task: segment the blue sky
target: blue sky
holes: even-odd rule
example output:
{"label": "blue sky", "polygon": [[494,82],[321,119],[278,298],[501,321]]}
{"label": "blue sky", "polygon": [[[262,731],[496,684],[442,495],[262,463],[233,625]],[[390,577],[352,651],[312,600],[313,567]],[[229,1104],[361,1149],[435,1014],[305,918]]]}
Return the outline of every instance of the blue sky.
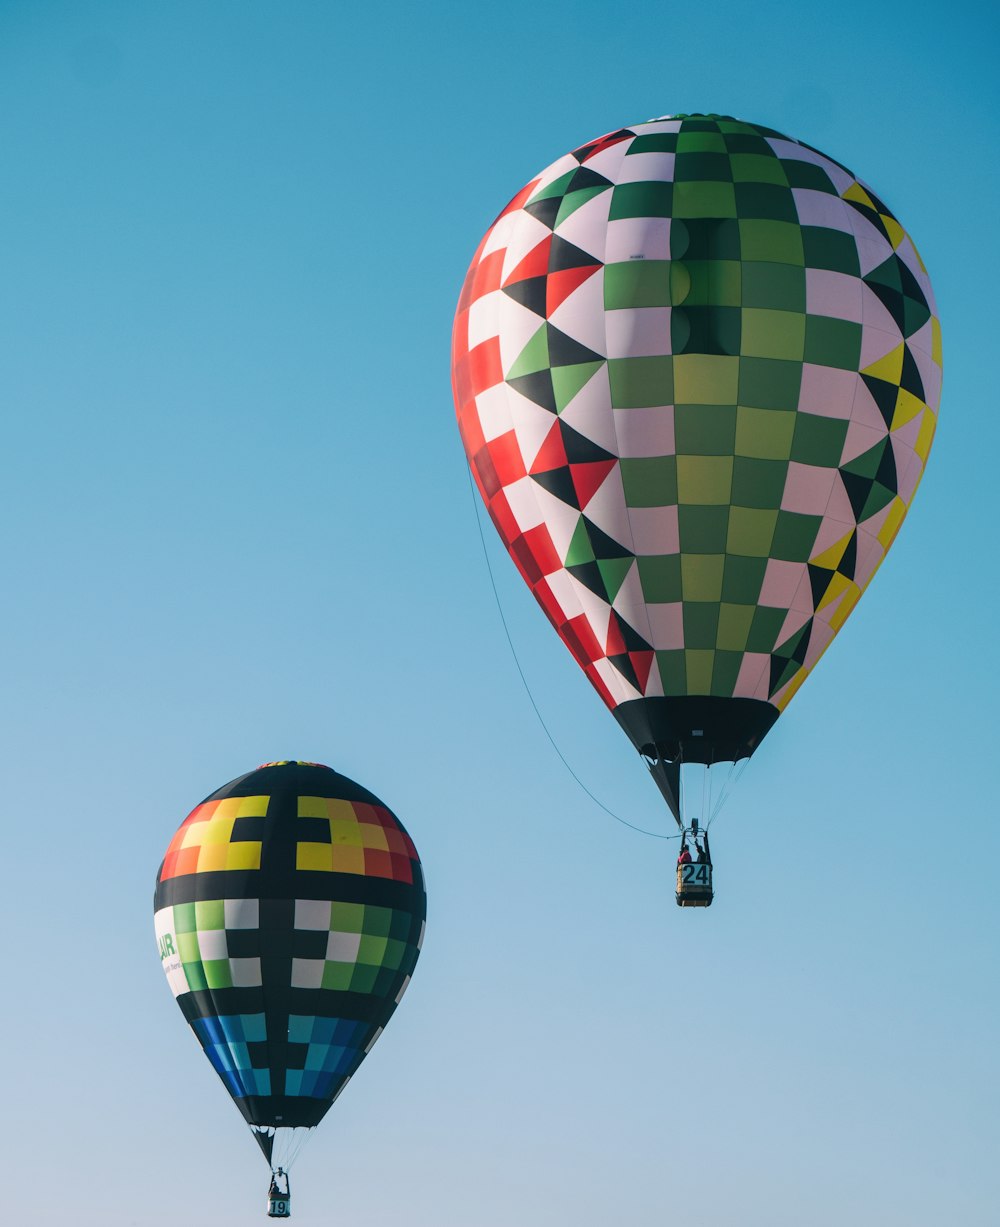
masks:
{"label": "blue sky", "polygon": [[[260,1213],[267,1173],[250,1135],[187,1030],[158,969],[150,906],[156,868],[174,828],[203,796],[266,759],[323,760],[377,792],[409,827],[428,870],[429,918],[425,950],[403,1008],[297,1164],[295,1219],[301,1223],[680,1227],[993,1224],[997,1117],[995,694],[998,665],[992,556],[998,431],[993,381],[998,120],[996,36],[972,4],[660,7],[542,4],[139,3],[4,0],[0,8],[0,403],[3,407],[5,874],[8,1213],[38,1226],[161,1227],[183,1216],[225,1227]],[[486,570],[449,392],[450,323],[464,271],[491,217],[532,174],[588,137],[653,115],[698,109],[731,113],[815,144],[868,180],[912,232],[933,278],[944,332],[945,385],[939,434],[915,508],[863,603],[753,761],[712,832],[720,897],[708,913],[681,913],[671,901],[674,848],[616,825],[572,781],[537,724],[507,647]],[[513,639],[547,725],[586,786],[629,821],[666,832],[670,820],[640,763],[491,540],[488,547]]]}

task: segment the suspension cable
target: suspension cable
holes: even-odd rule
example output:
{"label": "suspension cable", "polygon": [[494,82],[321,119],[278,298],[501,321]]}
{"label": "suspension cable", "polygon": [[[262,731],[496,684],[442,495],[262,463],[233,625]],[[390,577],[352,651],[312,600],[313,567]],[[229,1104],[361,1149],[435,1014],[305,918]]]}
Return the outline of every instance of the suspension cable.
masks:
{"label": "suspension cable", "polygon": [[501,602],[483,530],[478,500],[470,466],[468,466],[468,475],[476,522],[493,593],[504,632],[517,670],[533,710],[547,738],[566,769],[579,786],[598,807],[617,822],[638,833],[657,839],[672,840],[681,836],[655,832],[636,826],[618,815],[595,796],[576,773],[562,752],[546,724],[532,693],[515,648]]}

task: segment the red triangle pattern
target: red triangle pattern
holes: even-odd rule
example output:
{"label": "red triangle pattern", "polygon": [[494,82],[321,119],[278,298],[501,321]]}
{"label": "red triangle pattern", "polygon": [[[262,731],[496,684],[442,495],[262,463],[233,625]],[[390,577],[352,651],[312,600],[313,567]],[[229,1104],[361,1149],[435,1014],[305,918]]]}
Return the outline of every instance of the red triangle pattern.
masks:
{"label": "red triangle pattern", "polygon": [[504,287],[534,277],[544,277],[548,275],[550,254],[553,236],[549,234],[533,249],[525,256],[503,283]]}
{"label": "red triangle pattern", "polygon": [[549,316],[584,282],[603,266],[598,263],[592,266],[587,266],[562,270],[549,273],[546,280],[546,309]]}
{"label": "red triangle pattern", "polygon": [[625,640],[621,630],[617,615],[612,611],[609,623],[608,632],[605,649],[605,654],[609,657],[621,655],[626,652]]}
{"label": "red triangle pattern", "polygon": [[629,657],[639,683],[639,689],[641,693],[645,693],[655,654],[653,650],[629,652]]}
{"label": "red triangle pattern", "polygon": [[577,494],[580,508],[584,509],[617,463],[616,458],[612,457],[605,460],[569,465],[570,474]]}
{"label": "red triangle pattern", "polygon": [[530,470],[531,475],[567,467],[568,462],[559,421],[555,419],[551,428],[534,460]]}

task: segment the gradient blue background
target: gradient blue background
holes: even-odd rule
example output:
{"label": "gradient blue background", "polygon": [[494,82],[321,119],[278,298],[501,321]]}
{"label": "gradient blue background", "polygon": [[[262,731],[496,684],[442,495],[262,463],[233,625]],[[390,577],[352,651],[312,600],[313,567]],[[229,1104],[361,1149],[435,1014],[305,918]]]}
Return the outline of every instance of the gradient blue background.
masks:
{"label": "gradient blue background", "polygon": [[[843,1227],[990,1227],[997,1222],[996,594],[998,77],[996,29],[973,3],[622,5],[515,1],[502,5],[3,0],[0,9],[0,397],[3,410],[3,1112],[6,1218],[39,1227],[259,1222],[267,1176],[257,1148],[172,1002],[158,966],[149,905],[157,866],[176,825],[207,793],[264,760],[294,756],[327,762],[376,791],[408,825],[426,864],[431,906],[425,951],[403,1007],[296,1167],[294,1222],[372,1227]],[[710,912],[680,912],[671,899],[675,845],[633,834],[604,815],[567,775],[535,719],[507,647],[486,570],[449,392],[450,321],[466,265],[491,218],[535,171],[595,134],[655,115],[698,109],[732,113],[816,144],[873,184],[915,237],[934,281],[945,338],[945,396],[928,475],[891,556],[851,621],[749,767],[713,831],[719,895]],[[590,790],[628,820],[666,833],[670,820],[643,768],[492,540],[489,552],[519,655],[551,732]]]}

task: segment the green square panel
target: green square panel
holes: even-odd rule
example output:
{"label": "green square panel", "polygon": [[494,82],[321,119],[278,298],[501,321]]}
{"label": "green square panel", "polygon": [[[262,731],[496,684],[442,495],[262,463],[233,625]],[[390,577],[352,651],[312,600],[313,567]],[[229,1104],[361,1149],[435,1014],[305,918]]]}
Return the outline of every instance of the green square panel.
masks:
{"label": "green square panel", "polygon": [[735,689],[743,659],[743,653],[739,651],[716,650],[714,657],[711,685],[711,694],[723,698],[731,697]]}
{"label": "green square panel", "polygon": [[779,220],[749,219],[739,218],[742,259],[749,261],[760,261],[798,265],[804,265],[802,233],[798,224]]}
{"label": "green square panel", "polygon": [[391,908],[372,905],[365,905],[364,909],[363,932],[365,936],[382,937],[388,936],[391,930],[394,912]]}
{"label": "green square panel", "polygon": [[861,325],[850,321],[810,314],[806,319],[804,360],[812,364],[856,371],[860,365],[862,333]]}
{"label": "green square panel", "polygon": [[685,654],[685,659],[687,678],[687,689],[689,694],[710,694],[715,654],[714,650],[696,650],[686,649]]}
{"label": "green square panel", "polygon": [[789,463],[784,460],[770,460],[737,456],[734,460],[732,492],[732,503],[734,507],[778,510],[781,504]]}
{"label": "green square panel", "polygon": [[739,387],[737,399],[741,405],[776,410],[796,410],[798,406],[803,365],[799,362],[744,356],[739,361]]}
{"label": "green square panel", "polygon": [[630,507],[659,507],[677,503],[677,462],[675,456],[624,458],[619,462],[626,504]]}
{"label": "green square panel", "polygon": [[803,226],[801,232],[806,267],[836,271],[860,277],[860,269],[857,245],[852,235],[841,231],[822,227]]}
{"label": "green square panel", "polygon": [[781,166],[787,181],[790,187],[816,190],[839,196],[837,189],[827,174],[820,166],[794,159],[781,159]]}
{"label": "green square panel", "polygon": [[832,468],[839,467],[849,422],[842,419],[825,417],[801,412],[796,415],[796,419],[791,458],[799,463]]}
{"label": "green square panel", "polygon": [[806,336],[806,317],[797,312],[745,307],[742,314],[741,354],[754,357],[801,361],[805,352]]}
{"label": "green square panel", "polygon": [[349,989],[353,992],[369,993],[373,991],[379,971],[379,967],[359,964],[354,966]]}
{"label": "green square panel", "polygon": [[331,906],[331,913],[330,930],[335,932],[356,933],[363,933],[363,928],[365,908],[362,904],[339,902],[333,902]]}
{"label": "green square panel", "polygon": [[735,356],[684,354],[673,358],[673,390],[675,403],[716,405],[737,403],[740,377],[740,359]]}
{"label": "green square panel", "polygon": [[784,511],[778,511],[770,555],[775,559],[792,561],[807,562],[812,552],[822,520],[821,517]]}
{"label": "green square panel", "polygon": [[696,555],[711,554],[724,554],[727,545],[729,510],[728,505],[714,506],[697,506],[681,505],[678,509],[678,521],[680,548],[685,555],[690,552]]}
{"label": "green square panel", "polygon": [[740,261],[741,255],[739,224],[735,218],[709,218],[674,219],[670,229],[670,255],[672,260],[699,261]]}
{"label": "green square panel", "polygon": [[805,270],[802,266],[769,262],[751,261],[743,264],[741,271],[741,287],[743,306],[805,313],[807,302]]}
{"label": "green square panel", "polygon": [[634,260],[605,265],[604,273],[604,306],[608,310],[670,305],[670,279],[671,261]]}
{"label": "green square panel", "polygon": [[[719,602],[691,602],[685,601],[683,608],[684,642],[686,651],[692,649],[714,651],[717,638],[719,611]],[[709,687],[711,674],[703,684]],[[690,655],[687,662],[690,670]]]}
{"label": "green square panel", "polygon": [[755,653],[769,653],[773,651],[787,612],[783,609],[767,607],[758,607],[755,612],[748,635],[746,650]]}
{"label": "green square panel", "polygon": [[767,141],[747,125],[737,125],[720,122],[720,130],[725,133],[725,145],[731,155],[742,154],[749,154],[769,159],[774,161],[774,153]]}
{"label": "green square panel", "polygon": [[637,560],[640,582],[644,599],[649,603],[668,603],[679,602],[682,598],[681,572],[680,555],[640,556]]}
{"label": "green square panel", "polygon": [[196,926],[199,931],[225,929],[224,901],[220,900],[200,901],[195,902],[195,912]]}
{"label": "green square panel", "polygon": [[663,406],[674,403],[673,357],[654,355],[608,360],[608,367],[612,406],[616,408],[629,408]]}
{"label": "green square panel", "polygon": [[197,963],[201,961],[200,949],[196,932],[177,932],[177,954],[185,965]]}
{"label": "green square panel", "polygon": [[736,217],[737,213],[734,187],[731,182],[720,182],[701,181],[675,183],[673,193],[673,216],[680,218],[714,218]]}
{"label": "green square panel", "polygon": [[686,691],[686,669],[685,654],[683,650],[659,650],[655,652],[658,669],[664,691],[667,696],[682,694]]}
{"label": "green square panel", "polygon": [[735,604],[724,602],[720,606],[720,610],[716,645],[719,649],[740,653],[745,652],[749,633],[755,610],[755,604]]}
{"label": "green square panel", "polygon": [[204,991],[208,988],[208,984],[203,966],[201,962],[186,962],[185,960],[183,969],[191,992]]}
{"label": "green square panel", "polygon": [[753,153],[731,152],[732,177],[736,183],[776,184],[787,188],[788,184],[782,163],[768,150],[767,154],[759,152]]}
{"label": "green square panel", "polygon": [[742,328],[742,310],[737,307],[687,306],[672,308],[670,319],[671,348],[674,355],[690,354],[738,356],[741,348]]}
{"label": "green square panel", "polygon": [[341,991],[346,991],[350,989],[356,965],[350,963],[325,962],[321,983],[322,989],[331,989]]}
{"label": "green square panel", "polygon": [[610,221],[636,217],[670,217],[674,214],[673,203],[673,186],[670,182],[654,181],[619,184],[613,188],[609,217]]}
{"label": "green square panel", "polygon": [[183,933],[194,933],[197,927],[196,918],[196,907],[195,903],[174,904],[173,915],[175,932],[179,935]]}
{"label": "green square panel", "polygon": [[386,944],[385,950],[382,961],[382,967],[394,970],[398,970],[406,953],[407,947],[406,943],[402,941],[389,939]]}
{"label": "green square panel", "polygon": [[682,131],[678,134],[677,147],[677,153],[715,152],[725,154],[727,150],[725,139],[714,124],[699,128],[697,121],[686,120]]}
{"label": "green square panel", "polygon": [[798,216],[791,190],[787,187],[771,183],[740,182],[735,185],[735,191],[737,212],[740,219],[761,219],[798,224]]}
{"label": "green square panel", "polygon": [[[725,556],[720,553],[681,553],[681,585],[685,602],[713,602],[715,613],[712,617],[712,642],[708,646],[715,648],[715,633],[714,628],[718,621],[718,602],[723,594],[723,569],[725,565]],[[685,630],[685,648],[705,648],[705,643],[691,643]]]}
{"label": "green square panel", "polygon": [[773,510],[748,508],[735,506],[730,508],[727,542],[727,553],[756,559],[767,558],[772,550],[773,536],[779,512]]}
{"label": "green square panel", "polygon": [[710,151],[700,151],[684,152],[678,151],[674,171],[674,182],[707,181],[732,182],[732,173],[728,154],[724,152]]}
{"label": "green square panel", "polygon": [[203,963],[207,988],[212,990],[228,988],[232,987],[232,981],[230,965],[228,959],[208,960]]}
{"label": "green square panel", "polygon": [[688,291],[683,301],[684,307],[700,305],[740,307],[741,303],[741,265],[738,260],[708,259],[701,260],[691,259],[684,262],[684,267],[690,279]]}
{"label": "green square panel", "polygon": [[[723,601],[732,604],[755,605],[759,598],[767,566],[766,555],[751,557],[727,554],[724,567],[722,594]],[[769,550],[770,538],[766,543]]]}
{"label": "green square panel", "polygon": [[675,409],[675,440],[677,452],[681,454],[698,455],[733,455],[736,437],[737,409],[735,405],[692,405],[678,404]]}
{"label": "green square panel", "polygon": [[374,966],[381,966],[386,949],[387,939],[381,936],[370,936],[366,934],[361,937],[356,963]]}
{"label": "green square panel", "polygon": [[693,505],[728,505],[731,500],[731,489],[733,462],[732,456],[677,456],[676,460],[677,468],[677,491],[678,503]]}
{"label": "green square panel", "polygon": [[649,153],[676,152],[678,136],[677,132],[662,132],[637,135],[630,143],[626,151],[626,156]]}
{"label": "green square panel", "polygon": [[793,438],[797,414],[791,410],[775,410],[739,405],[737,409],[735,443],[735,455],[770,460],[788,460],[791,456]]}

